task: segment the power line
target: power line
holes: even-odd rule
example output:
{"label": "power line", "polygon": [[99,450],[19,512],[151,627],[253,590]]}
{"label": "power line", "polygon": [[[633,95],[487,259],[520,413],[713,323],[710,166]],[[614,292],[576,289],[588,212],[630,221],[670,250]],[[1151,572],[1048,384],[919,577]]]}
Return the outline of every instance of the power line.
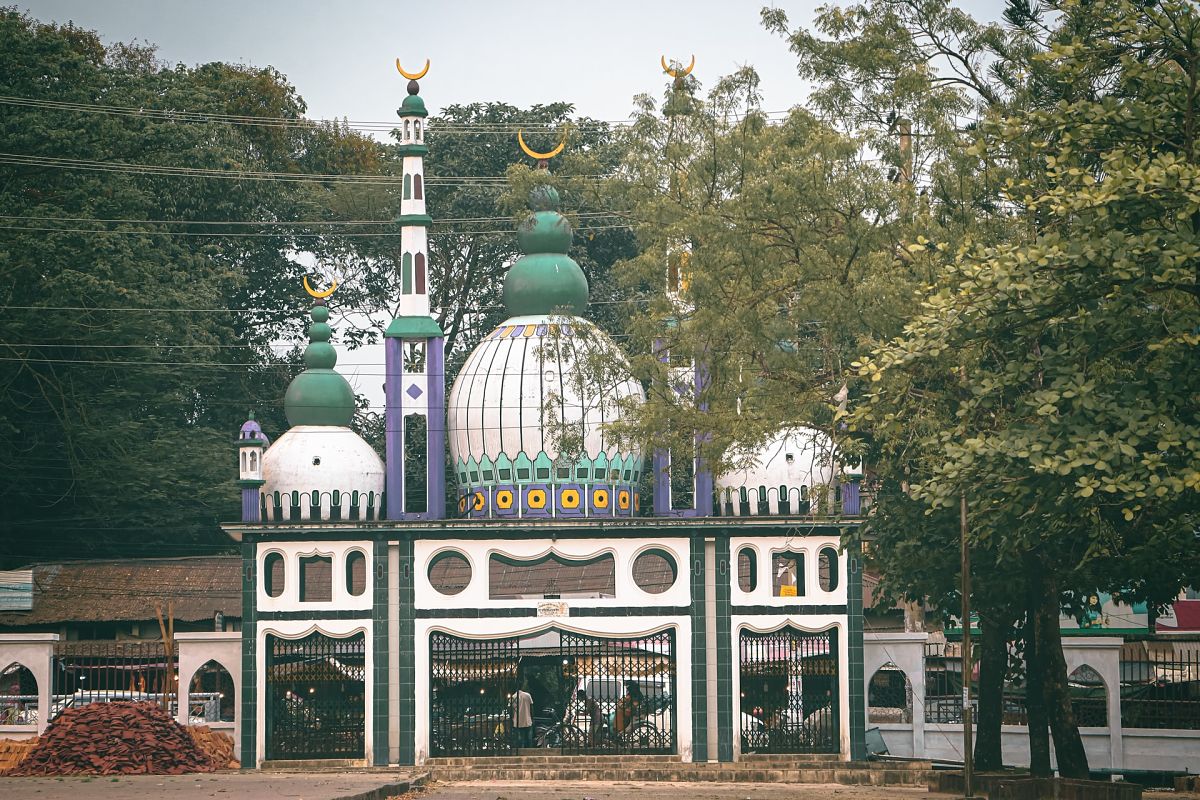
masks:
{"label": "power line", "polygon": [[[181,236],[203,238],[251,238],[274,237],[297,238],[322,238],[326,237],[353,238],[400,237],[404,234],[400,231],[391,231],[360,233],[331,232],[317,233],[283,232],[207,232],[185,231],[117,230],[102,230],[78,228],[64,228],[41,226],[10,226],[0,226],[0,230],[63,233],[75,233],[99,235],[144,236]],[[429,236],[481,236],[498,235],[511,236],[517,232],[514,228],[505,230],[473,231],[432,231]],[[587,232],[622,229],[630,229],[634,226],[630,224],[615,224],[598,226],[580,226],[573,229],[578,232]]]}
{"label": "power line", "polygon": [[[398,225],[396,219],[372,220],[321,220],[299,221],[274,220],[252,221],[228,220],[162,220],[123,218],[57,217],[0,214],[0,219],[54,222],[85,222],[101,224],[140,224],[238,226],[315,226],[342,225],[352,226],[365,225]],[[486,222],[499,222],[512,223],[512,217],[447,217],[434,220],[434,225]],[[589,218],[613,216],[624,216],[621,212],[596,211],[588,212],[569,213],[568,218]]]}

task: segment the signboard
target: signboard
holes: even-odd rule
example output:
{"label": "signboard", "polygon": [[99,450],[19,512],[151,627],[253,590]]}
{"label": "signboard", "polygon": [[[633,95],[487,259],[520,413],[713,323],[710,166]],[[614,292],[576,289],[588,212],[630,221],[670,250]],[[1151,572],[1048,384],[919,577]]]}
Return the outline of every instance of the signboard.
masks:
{"label": "signboard", "polygon": [[556,601],[552,602],[542,602],[537,605],[537,617],[565,617],[569,616],[569,605],[565,602]]}

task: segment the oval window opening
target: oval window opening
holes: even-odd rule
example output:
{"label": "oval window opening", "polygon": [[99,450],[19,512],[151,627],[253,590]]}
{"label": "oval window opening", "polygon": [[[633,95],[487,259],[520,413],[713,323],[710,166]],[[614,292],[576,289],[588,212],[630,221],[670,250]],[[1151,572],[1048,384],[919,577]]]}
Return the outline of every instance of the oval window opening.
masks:
{"label": "oval window opening", "polygon": [[820,550],[818,563],[819,575],[819,585],[822,591],[829,592],[836,590],[838,586],[838,553],[832,548],[827,547]]}
{"label": "oval window opening", "polygon": [[674,559],[664,551],[658,550],[650,550],[638,555],[633,564],[633,578],[636,585],[645,592],[653,594],[661,594],[673,586],[677,577],[677,569]]}
{"label": "oval window opening", "polygon": [[366,584],[366,561],[365,554],[360,551],[353,551],[348,556],[346,562],[346,583],[348,593],[352,596],[360,596],[365,592]]}
{"label": "oval window opening", "polygon": [[428,576],[430,583],[434,590],[444,595],[456,595],[463,591],[471,581],[471,567],[469,561],[459,552],[446,552],[435,557],[429,567]]}
{"label": "oval window opening", "polygon": [[738,585],[740,590],[747,593],[755,591],[757,587],[757,554],[751,547],[745,547],[738,551]]}
{"label": "oval window opening", "polygon": [[280,597],[283,593],[285,584],[284,573],[284,563],[283,556],[278,553],[268,553],[265,557],[263,563],[263,576],[264,588],[268,596],[272,598]]}

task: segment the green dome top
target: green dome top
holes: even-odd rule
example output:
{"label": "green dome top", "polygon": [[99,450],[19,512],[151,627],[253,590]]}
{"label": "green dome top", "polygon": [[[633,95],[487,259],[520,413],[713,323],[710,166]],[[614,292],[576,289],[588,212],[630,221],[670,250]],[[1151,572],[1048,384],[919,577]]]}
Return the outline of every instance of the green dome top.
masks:
{"label": "green dome top", "polygon": [[329,342],[332,331],[328,324],[329,310],[324,304],[312,307],[310,314],[313,323],[309,328],[310,342],[303,355],[307,369],[293,379],[285,395],[285,412],[290,425],[315,425],[348,427],[353,417],[355,405],[354,393],[345,378],[333,369],[336,363],[336,351]]}
{"label": "green dome top", "polygon": [[566,254],[572,242],[572,230],[568,221],[558,210],[560,203],[557,191],[551,186],[537,186],[530,192],[530,205],[533,212],[518,228],[518,243],[524,254],[513,266],[506,277],[504,287],[504,302],[510,316],[547,314],[559,309],[581,316],[588,302],[588,286],[586,278],[577,263]]}
{"label": "green dome top", "polygon": [[427,111],[424,103],[421,97],[416,94],[411,94],[405,97],[400,108],[397,113],[401,116],[427,116]]}

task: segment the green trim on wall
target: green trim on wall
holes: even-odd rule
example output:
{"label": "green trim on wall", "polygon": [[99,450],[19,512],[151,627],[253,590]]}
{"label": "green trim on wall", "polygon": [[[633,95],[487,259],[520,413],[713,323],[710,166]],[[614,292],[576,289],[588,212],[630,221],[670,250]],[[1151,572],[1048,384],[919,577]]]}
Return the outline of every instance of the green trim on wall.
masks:
{"label": "green trim on wall", "polygon": [[706,643],[704,545],[704,537],[694,533],[690,538],[689,569],[692,602],[690,612],[692,644],[691,650],[692,736],[692,762],[705,763],[708,759],[707,653]]}
{"label": "green trim on wall", "polygon": [[250,769],[257,766],[255,747],[256,736],[257,680],[256,647],[257,620],[256,563],[254,537],[248,536],[241,544],[242,566],[242,650],[241,715],[241,763]]}
{"label": "green trim on wall", "polygon": [[258,479],[242,479],[237,481],[237,486],[244,488],[257,488],[263,486],[266,480]]}
{"label": "green trim on wall", "polygon": [[401,226],[413,226],[428,227],[432,225],[432,218],[427,214],[404,214],[398,216],[394,221]]}
{"label": "green trim on wall", "polygon": [[429,150],[428,145],[419,144],[407,144],[397,146],[396,150],[400,156],[423,156],[428,154]]}
{"label": "green trim on wall", "polygon": [[732,673],[733,669],[733,655],[731,621],[731,588],[730,547],[728,532],[724,530],[716,536],[715,567],[716,607],[718,720],[718,761],[731,762],[734,758],[734,726],[735,722]]}
{"label": "green trim on wall", "polygon": [[389,741],[389,659],[388,636],[388,547],[386,541],[376,540],[373,544],[373,600],[372,604],[373,634],[373,683],[374,689],[372,714],[373,736],[373,762],[376,767],[388,765]]}
{"label": "green trim on wall", "polygon": [[862,563],[860,554],[847,552],[846,557],[848,577],[847,590],[847,635],[850,757],[853,761],[863,760],[867,757],[865,740],[866,720],[866,709],[864,663],[862,589]]}
{"label": "green trim on wall", "polygon": [[404,538],[399,541],[399,607],[393,611],[398,617],[399,683],[399,765],[415,765],[416,698],[415,661],[415,635],[414,548],[412,539]]}

